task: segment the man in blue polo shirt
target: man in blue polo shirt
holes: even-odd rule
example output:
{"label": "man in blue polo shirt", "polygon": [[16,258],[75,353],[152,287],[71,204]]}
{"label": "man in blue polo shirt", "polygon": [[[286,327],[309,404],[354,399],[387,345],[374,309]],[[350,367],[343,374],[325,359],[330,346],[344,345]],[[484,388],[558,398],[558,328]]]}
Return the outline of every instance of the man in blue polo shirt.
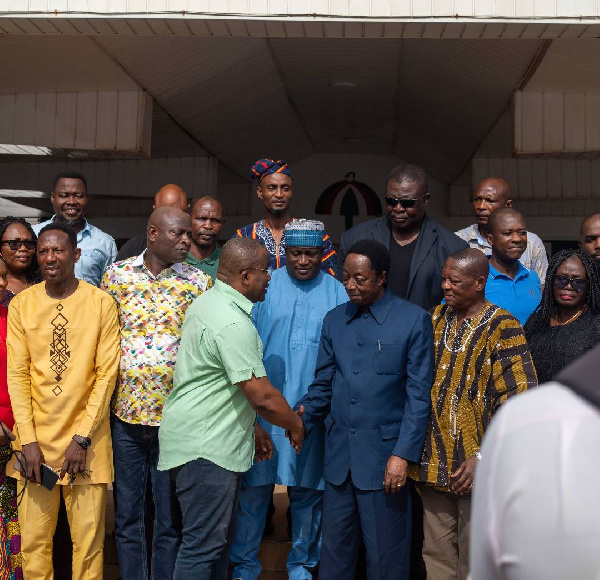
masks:
{"label": "man in blue polo shirt", "polygon": [[519,260],[527,246],[527,231],[524,218],[517,210],[510,208],[503,208],[495,211],[489,216],[487,239],[492,248],[492,254],[490,258],[488,279],[486,287],[486,299],[510,312],[524,325],[530,315],[539,305],[541,298],[541,283],[537,273],[524,267]]}

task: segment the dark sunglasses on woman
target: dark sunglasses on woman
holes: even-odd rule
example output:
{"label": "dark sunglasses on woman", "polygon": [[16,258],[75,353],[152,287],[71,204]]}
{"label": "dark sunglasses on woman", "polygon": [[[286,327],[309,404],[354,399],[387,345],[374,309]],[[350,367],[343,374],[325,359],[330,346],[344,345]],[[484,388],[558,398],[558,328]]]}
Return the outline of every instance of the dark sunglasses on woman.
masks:
{"label": "dark sunglasses on woman", "polygon": [[23,245],[27,249],[36,249],[36,242],[32,239],[21,240],[17,239],[13,239],[11,240],[4,240],[0,241],[0,244],[7,244],[12,251],[18,251]]}
{"label": "dark sunglasses on woman", "polygon": [[588,289],[588,279],[573,278],[569,278],[564,275],[555,275],[553,280],[554,286],[560,289],[564,289],[570,284],[573,291],[578,292],[582,292]]}

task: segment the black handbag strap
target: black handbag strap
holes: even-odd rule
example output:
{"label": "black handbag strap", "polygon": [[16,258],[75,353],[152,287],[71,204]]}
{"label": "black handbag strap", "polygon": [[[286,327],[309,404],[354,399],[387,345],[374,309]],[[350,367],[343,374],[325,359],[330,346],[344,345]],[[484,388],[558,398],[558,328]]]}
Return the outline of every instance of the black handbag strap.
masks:
{"label": "black handbag strap", "polygon": [[560,372],[554,380],[568,387],[595,407],[600,410],[600,346],[597,346]]}

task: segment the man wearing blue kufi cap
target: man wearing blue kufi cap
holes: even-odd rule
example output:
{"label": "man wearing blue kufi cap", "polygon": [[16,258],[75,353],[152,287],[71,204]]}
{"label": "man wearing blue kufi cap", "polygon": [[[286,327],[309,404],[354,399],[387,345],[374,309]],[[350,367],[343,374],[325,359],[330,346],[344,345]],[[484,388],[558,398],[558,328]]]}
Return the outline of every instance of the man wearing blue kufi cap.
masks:
{"label": "man wearing blue kufi cap", "polygon": [[[342,284],[321,270],[324,227],[321,221],[297,220],[285,225],[285,267],[275,271],[272,275],[265,301],[254,306],[253,317],[263,344],[265,368],[269,379],[292,406],[305,394],[314,374],[323,318],[328,311],[349,300]],[[292,545],[287,562],[288,577],[292,580],[309,580],[320,558],[324,452],[324,423],[320,424],[304,442],[301,452],[298,456],[285,438],[284,430],[259,419],[257,426],[257,456],[264,452],[268,456],[272,440],[273,457],[255,464],[243,477],[236,529],[236,538],[231,550],[234,579],[257,580],[261,571],[258,553],[274,484],[287,485],[289,490],[292,527]]]}

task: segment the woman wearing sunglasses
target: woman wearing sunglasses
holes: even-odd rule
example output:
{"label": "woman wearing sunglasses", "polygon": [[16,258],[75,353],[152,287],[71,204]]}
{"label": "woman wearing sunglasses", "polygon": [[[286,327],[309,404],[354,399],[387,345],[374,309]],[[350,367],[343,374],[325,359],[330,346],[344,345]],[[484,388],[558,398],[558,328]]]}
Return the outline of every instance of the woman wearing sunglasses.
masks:
{"label": "woman wearing sunglasses", "polygon": [[542,299],[538,308],[529,318],[525,326],[525,331],[540,384],[552,380],[559,371],[581,356],[588,350],[600,343],[600,278],[598,270],[591,257],[580,250],[570,250],[560,251],[552,257],[548,267]]}
{"label": "woman wearing sunglasses", "polygon": [[[16,480],[6,476],[6,466],[11,458],[10,440],[15,438],[11,431],[14,421],[7,385],[7,350],[6,345],[7,323],[7,309],[0,305],[0,580],[9,580],[22,578],[20,543],[20,530],[18,521],[16,500],[17,492]],[[7,277],[8,269],[4,260],[0,254],[0,303],[4,296],[8,282]]]}
{"label": "woman wearing sunglasses", "polygon": [[40,273],[35,254],[37,238],[30,224],[22,218],[9,216],[0,220],[0,253],[5,260],[8,271],[8,286],[0,303],[6,308],[14,295],[28,287],[41,281]]}

